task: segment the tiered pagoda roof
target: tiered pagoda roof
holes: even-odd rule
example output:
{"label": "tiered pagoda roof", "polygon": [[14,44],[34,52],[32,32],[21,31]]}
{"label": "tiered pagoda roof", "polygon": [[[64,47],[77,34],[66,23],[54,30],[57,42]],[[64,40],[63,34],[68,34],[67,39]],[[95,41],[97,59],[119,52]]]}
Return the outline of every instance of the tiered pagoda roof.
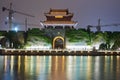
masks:
{"label": "tiered pagoda roof", "polygon": [[77,23],[71,20],[73,16],[73,13],[69,13],[68,9],[49,9],[51,10],[47,13],[45,13],[46,19],[47,20],[42,22],[41,21],[42,25],[47,26],[75,26],[76,24]]}

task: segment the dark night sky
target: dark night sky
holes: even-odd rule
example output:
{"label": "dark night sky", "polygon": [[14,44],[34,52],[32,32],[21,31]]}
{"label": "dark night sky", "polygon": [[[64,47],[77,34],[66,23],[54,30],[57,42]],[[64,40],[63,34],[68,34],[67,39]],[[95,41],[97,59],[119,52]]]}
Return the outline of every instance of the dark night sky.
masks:
{"label": "dark night sky", "polygon": [[[28,19],[28,23],[37,24],[39,25],[40,23],[38,22],[42,21],[46,20],[45,19],[44,13],[49,11],[50,8],[64,9],[68,8],[70,11],[70,12],[74,13],[73,21],[78,21],[78,28],[86,28],[87,25],[97,25],[98,18],[102,19],[101,20],[101,25],[111,24],[116,23],[120,23],[120,0],[0,0],[0,8],[2,8],[4,6],[9,8],[9,5],[11,1],[13,4],[13,9],[18,11],[34,15],[35,17],[36,18],[31,18],[27,17]],[[4,21],[8,20],[5,18],[8,16],[8,12],[7,11],[3,12],[0,9],[0,28],[1,30],[6,28],[9,26],[5,25],[4,26]],[[21,15],[17,14],[13,14],[14,19],[12,20],[15,22],[19,22],[24,23],[26,16]],[[118,27],[110,27],[102,28],[103,32],[105,30],[119,30],[120,32],[120,26]],[[24,26],[20,26],[20,27],[24,29]]]}

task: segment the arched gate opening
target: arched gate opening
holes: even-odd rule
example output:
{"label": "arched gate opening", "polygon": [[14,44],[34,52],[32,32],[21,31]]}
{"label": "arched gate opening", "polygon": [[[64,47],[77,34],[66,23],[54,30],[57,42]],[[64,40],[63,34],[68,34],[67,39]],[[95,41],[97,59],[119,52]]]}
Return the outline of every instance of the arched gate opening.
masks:
{"label": "arched gate opening", "polygon": [[63,37],[59,36],[58,36],[54,38],[53,41],[52,48],[55,49],[64,49],[65,47],[65,41]]}

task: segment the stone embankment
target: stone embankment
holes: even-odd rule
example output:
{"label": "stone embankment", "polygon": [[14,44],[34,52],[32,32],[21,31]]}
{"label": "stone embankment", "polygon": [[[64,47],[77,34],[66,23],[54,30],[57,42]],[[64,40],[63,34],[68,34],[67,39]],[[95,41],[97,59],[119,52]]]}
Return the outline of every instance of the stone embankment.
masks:
{"label": "stone embankment", "polygon": [[60,49],[56,49],[44,50],[33,50],[19,49],[0,49],[0,55],[58,55],[63,56],[61,55],[69,56],[67,55],[75,56],[73,55],[82,56],[107,56],[105,55],[110,56],[112,55],[115,56],[119,55],[120,57],[120,51],[89,51],[75,50]]}

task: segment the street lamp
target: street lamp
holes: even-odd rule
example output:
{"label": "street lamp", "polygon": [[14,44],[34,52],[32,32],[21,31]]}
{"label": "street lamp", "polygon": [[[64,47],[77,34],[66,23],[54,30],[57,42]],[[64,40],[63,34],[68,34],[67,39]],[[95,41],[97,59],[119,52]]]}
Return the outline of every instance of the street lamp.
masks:
{"label": "street lamp", "polygon": [[16,27],[13,29],[17,32],[18,32],[18,28]]}

